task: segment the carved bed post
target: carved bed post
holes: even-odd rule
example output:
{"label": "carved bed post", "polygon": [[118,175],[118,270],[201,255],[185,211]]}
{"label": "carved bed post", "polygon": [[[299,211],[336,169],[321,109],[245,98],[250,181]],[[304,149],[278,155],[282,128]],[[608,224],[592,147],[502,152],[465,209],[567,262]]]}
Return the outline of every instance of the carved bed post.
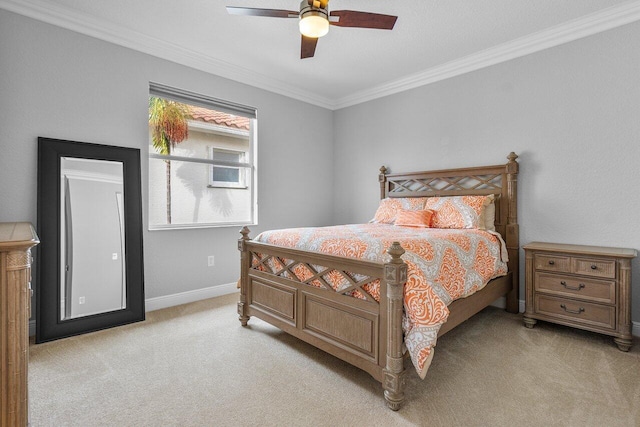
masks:
{"label": "carved bed post", "polygon": [[240,289],[240,299],[237,305],[237,311],[239,316],[239,320],[243,326],[247,326],[250,317],[248,316],[247,311],[248,308],[247,303],[248,277],[251,260],[250,254],[246,247],[246,241],[250,240],[249,235],[250,231],[248,227],[244,226],[240,232],[242,236],[238,241],[238,249],[241,253],[241,266]]}
{"label": "carved bed post", "polygon": [[517,178],[519,166],[516,160],[519,157],[512,151],[507,157],[509,161],[506,166],[507,176],[507,189],[509,201],[506,230],[506,242],[509,258],[509,269],[513,275],[512,290],[507,294],[506,301],[506,308],[508,312],[515,313],[519,313],[519,229],[517,215]]}
{"label": "carved bed post", "polygon": [[387,251],[391,257],[391,261],[384,266],[384,278],[387,285],[387,345],[386,364],[384,370],[384,379],[383,383],[385,399],[389,408],[395,411],[399,409],[404,400],[405,375],[404,362],[402,352],[403,335],[402,324],[404,289],[404,285],[407,279],[407,267],[401,258],[405,251],[398,242],[394,242]]}
{"label": "carved bed post", "polygon": [[381,166],[380,169],[379,179],[380,187],[380,198],[381,200],[385,198],[386,188],[386,175],[387,169],[385,166]]}

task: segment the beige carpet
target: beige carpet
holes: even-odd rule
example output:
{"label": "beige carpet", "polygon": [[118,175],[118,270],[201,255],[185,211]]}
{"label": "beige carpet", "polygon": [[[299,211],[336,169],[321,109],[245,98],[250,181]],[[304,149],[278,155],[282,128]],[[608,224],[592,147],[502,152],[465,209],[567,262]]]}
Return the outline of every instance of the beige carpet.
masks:
{"label": "beige carpet", "polygon": [[609,337],[540,322],[532,331],[522,326],[521,317],[490,307],[440,339],[427,379],[420,380],[409,364],[406,405],[397,413],[385,407],[380,384],[364,373],[252,317],[246,329],[236,319],[235,294],[148,313],[145,322],[30,347],[29,379],[32,426],[480,426],[640,426],[640,342],[636,340],[630,353],[620,352]]}

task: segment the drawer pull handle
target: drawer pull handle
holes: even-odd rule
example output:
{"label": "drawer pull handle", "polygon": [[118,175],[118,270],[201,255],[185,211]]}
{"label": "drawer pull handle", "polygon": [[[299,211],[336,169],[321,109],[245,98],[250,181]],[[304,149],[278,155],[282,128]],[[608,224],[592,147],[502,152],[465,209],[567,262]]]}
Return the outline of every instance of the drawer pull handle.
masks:
{"label": "drawer pull handle", "polygon": [[579,308],[579,310],[571,310],[566,308],[565,304],[561,304],[560,307],[566,312],[573,314],[580,314],[586,310],[582,307]]}
{"label": "drawer pull handle", "polygon": [[573,290],[578,291],[585,287],[585,285],[581,283],[577,286],[579,287],[569,287],[565,281],[561,281],[560,284],[563,286],[568,290]]}
{"label": "drawer pull handle", "polygon": [[548,263],[549,265],[553,265],[556,263],[552,260],[549,260]]}
{"label": "drawer pull handle", "polygon": [[594,270],[598,269],[597,268],[597,265],[593,264],[592,266],[591,264],[591,269]]}

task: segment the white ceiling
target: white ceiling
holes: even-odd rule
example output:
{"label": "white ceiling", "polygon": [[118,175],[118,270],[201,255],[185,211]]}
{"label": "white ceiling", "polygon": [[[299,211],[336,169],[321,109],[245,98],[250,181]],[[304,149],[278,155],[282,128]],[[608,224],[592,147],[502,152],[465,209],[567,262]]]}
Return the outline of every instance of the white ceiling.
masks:
{"label": "white ceiling", "polygon": [[484,67],[632,22],[640,20],[640,0],[417,0],[411,1],[331,0],[330,7],[334,10],[357,10],[399,16],[393,31],[335,27],[318,42],[315,57],[300,60],[300,37],[295,19],[256,17],[228,15],[225,5],[295,10],[299,8],[298,0],[0,0],[1,8],[206,71],[332,109],[340,108]]}

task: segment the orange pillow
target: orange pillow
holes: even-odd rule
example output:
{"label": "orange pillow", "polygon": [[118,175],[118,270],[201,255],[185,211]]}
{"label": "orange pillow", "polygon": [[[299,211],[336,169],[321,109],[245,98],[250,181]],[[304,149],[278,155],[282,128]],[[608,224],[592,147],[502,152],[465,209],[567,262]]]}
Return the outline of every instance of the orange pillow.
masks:
{"label": "orange pillow", "polygon": [[395,221],[395,225],[399,226],[416,227],[424,227],[422,228],[430,227],[431,221],[434,211],[429,209],[425,210],[406,210],[402,209],[397,212],[397,216]]}
{"label": "orange pillow", "polygon": [[369,222],[373,223],[394,224],[398,212],[403,209],[412,210],[423,209],[426,198],[422,197],[417,197],[415,198],[386,198],[381,200],[372,220]]}
{"label": "orange pillow", "polygon": [[377,209],[371,222],[375,223],[392,224],[395,220],[398,210],[402,209],[402,202],[398,199],[393,199],[387,198],[381,200]]}

